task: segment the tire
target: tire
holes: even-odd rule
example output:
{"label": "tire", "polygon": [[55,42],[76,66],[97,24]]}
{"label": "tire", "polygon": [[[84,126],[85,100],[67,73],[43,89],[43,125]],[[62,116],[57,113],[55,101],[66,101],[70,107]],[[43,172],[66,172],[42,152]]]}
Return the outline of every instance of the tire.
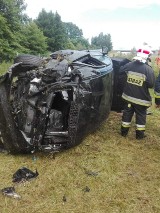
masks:
{"label": "tire", "polygon": [[31,146],[29,146],[25,140],[22,134],[19,130],[14,121],[10,104],[7,97],[8,97],[7,91],[4,84],[1,84],[0,87],[0,115],[1,113],[0,126],[1,136],[3,140],[4,148],[12,154],[23,153],[27,153],[31,151]]}
{"label": "tire", "polygon": [[78,105],[72,101],[71,103],[69,117],[69,122],[68,126],[69,125],[68,129],[69,135],[69,141],[67,145],[67,149],[68,149],[77,145],[81,142],[81,138],[80,140],[77,134],[78,127],[79,113]]}
{"label": "tire", "polygon": [[14,63],[18,63],[22,62],[21,67],[22,70],[25,71],[37,68],[41,66],[42,66],[42,65],[44,61],[44,60],[39,57],[34,55],[24,54],[25,55],[21,55],[17,56],[14,60]]}

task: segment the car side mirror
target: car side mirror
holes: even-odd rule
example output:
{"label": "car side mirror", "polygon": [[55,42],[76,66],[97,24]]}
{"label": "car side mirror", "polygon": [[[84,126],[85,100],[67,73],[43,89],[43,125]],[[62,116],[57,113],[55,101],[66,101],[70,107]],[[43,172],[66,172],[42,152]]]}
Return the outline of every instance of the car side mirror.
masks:
{"label": "car side mirror", "polygon": [[106,47],[102,47],[102,53],[103,55],[107,55],[108,53],[108,48]]}

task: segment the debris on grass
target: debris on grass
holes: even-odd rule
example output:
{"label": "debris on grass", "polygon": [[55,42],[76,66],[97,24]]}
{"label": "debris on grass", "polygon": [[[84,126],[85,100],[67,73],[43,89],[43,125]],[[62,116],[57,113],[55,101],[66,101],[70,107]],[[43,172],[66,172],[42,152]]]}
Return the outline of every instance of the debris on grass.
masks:
{"label": "debris on grass", "polygon": [[98,176],[98,172],[89,171],[85,171],[85,175],[86,174],[90,176],[95,176],[93,177]]}
{"label": "debris on grass", "polygon": [[19,199],[22,197],[20,195],[15,192],[15,188],[13,187],[8,187],[4,188],[1,190],[3,195],[15,198],[15,199]]}
{"label": "debris on grass", "polygon": [[13,175],[12,182],[17,183],[28,181],[32,179],[37,177],[39,174],[36,169],[36,172],[34,172],[30,170],[25,167],[21,167],[23,168],[17,170]]}
{"label": "debris on grass", "polygon": [[66,202],[67,200],[65,195],[64,195],[62,200],[64,201],[62,202]]}
{"label": "debris on grass", "polygon": [[89,192],[90,190],[90,189],[87,185],[84,189],[83,187],[83,192]]}

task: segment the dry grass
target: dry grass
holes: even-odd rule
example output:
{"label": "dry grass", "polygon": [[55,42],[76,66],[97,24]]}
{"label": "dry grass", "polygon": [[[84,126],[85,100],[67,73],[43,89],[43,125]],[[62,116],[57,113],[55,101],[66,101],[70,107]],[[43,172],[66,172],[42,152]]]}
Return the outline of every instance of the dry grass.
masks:
{"label": "dry grass", "polygon": [[6,197],[0,193],[0,213],[89,213],[160,213],[160,111],[152,107],[153,114],[148,116],[146,130],[147,138],[142,141],[135,140],[134,119],[133,125],[127,138],[122,138],[119,133],[121,118],[121,114],[112,111],[109,118],[95,133],[88,136],[79,146],[61,153],[53,154],[55,155],[40,153],[25,155],[19,155],[15,156],[4,153],[0,153],[0,189],[6,187],[13,186],[12,179],[13,173],[23,166],[33,170],[38,169],[39,175],[36,179],[24,184],[15,185],[16,192],[23,197],[19,200],[12,198]]}
{"label": "dry grass", "polygon": [[24,184],[15,185],[16,192],[23,197],[18,200],[0,195],[0,205],[1,213],[13,213],[11,212],[22,213],[86,213],[90,212],[95,213],[149,213],[160,213],[160,130],[160,111],[153,109],[153,115],[148,116],[147,130],[146,132],[148,137],[144,140],[140,142],[135,140],[134,122],[128,137],[123,139],[119,134],[121,115],[112,111],[108,120],[93,134],[88,136],[79,146],[64,152],[53,155],[39,153],[27,155],[14,156],[4,153],[0,153],[0,175],[1,179],[0,186],[1,189],[9,186],[13,186],[12,180],[12,176],[15,171],[23,166],[25,166],[33,171],[37,168],[39,175],[36,179]]}

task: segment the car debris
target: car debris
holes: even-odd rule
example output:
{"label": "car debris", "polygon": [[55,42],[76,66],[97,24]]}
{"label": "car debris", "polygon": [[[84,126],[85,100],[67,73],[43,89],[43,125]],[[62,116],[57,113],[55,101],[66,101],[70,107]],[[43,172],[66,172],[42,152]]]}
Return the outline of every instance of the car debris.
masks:
{"label": "car debris", "polygon": [[13,174],[12,181],[14,183],[21,183],[27,181],[29,181],[37,177],[39,174],[36,169],[36,172],[34,172],[29,169],[25,167],[23,167],[19,169]]}
{"label": "car debris", "polygon": [[64,202],[68,202],[67,201],[66,195],[63,195],[62,201]]}
{"label": "car debris", "polygon": [[90,192],[90,188],[87,186],[81,190],[84,192]]}
{"label": "car debris", "polygon": [[85,174],[87,174],[89,176],[93,176],[94,177],[98,176],[99,172],[87,171],[86,169]]}
{"label": "car debris", "polygon": [[16,198],[14,199],[19,199],[22,197],[20,195],[15,192],[15,188],[13,187],[7,187],[5,188],[4,188],[1,190],[2,194],[6,196]]}
{"label": "car debris", "polygon": [[[12,182],[15,183],[23,183],[27,181],[29,181],[37,177],[39,174],[36,169],[36,172],[34,172],[29,169],[25,167],[23,167],[19,169],[13,174],[12,178]],[[16,187],[12,186],[10,187],[6,187],[2,189],[1,190],[2,194],[6,196],[15,198],[16,199],[20,199],[21,197],[20,195],[16,193],[15,188]]]}

